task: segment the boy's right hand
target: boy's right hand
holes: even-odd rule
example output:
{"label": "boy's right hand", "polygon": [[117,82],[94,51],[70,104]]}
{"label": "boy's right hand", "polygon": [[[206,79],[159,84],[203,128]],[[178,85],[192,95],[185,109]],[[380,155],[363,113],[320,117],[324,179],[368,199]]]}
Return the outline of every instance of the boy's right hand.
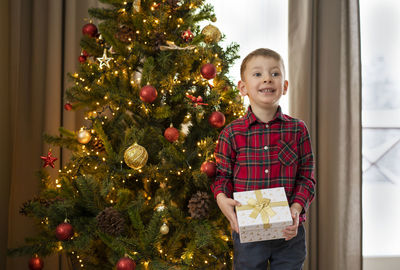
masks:
{"label": "boy's right hand", "polygon": [[217,203],[219,207],[222,212],[226,217],[229,220],[232,230],[238,233],[239,233],[239,227],[238,225],[236,213],[235,214],[234,207],[237,206],[241,206],[240,202],[237,201],[227,197],[224,193],[219,193],[216,198]]}

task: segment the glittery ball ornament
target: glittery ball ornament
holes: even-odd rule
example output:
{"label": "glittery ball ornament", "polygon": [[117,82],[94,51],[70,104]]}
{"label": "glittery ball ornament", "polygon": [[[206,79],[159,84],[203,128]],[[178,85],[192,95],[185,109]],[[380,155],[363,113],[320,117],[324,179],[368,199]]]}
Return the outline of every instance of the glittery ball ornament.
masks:
{"label": "glittery ball ornament", "polygon": [[142,87],[139,94],[140,95],[140,99],[144,102],[149,103],[153,102],[157,97],[158,94],[157,91],[154,87],[150,85],[145,85],[147,86]]}
{"label": "glittery ball ornament", "polygon": [[91,139],[91,135],[89,131],[85,130],[80,130],[77,135],[77,138],[78,142],[84,144],[88,143]]}
{"label": "glittery ball ornament", "polygon": [[209,24],[202,29],[201,34],[204,35],[204,41],[207,43],[217,42],[220,41],[222,36],[220,30],[216,27],[210,24]]}
{"label": "glittery ball ornament", "polygon": [[64,241],[69,239],[73,236],[74,232],[73,228],[71,224],[67,222],[65,222],[60,224],[56,227],[56,231],[55,231],[57,239],[61,241]]}
{"label": "glittery ball ornament", "polygon": [[64,109],[68,111],[72,110],[72,105],[70,103],[66,103],[64,106]]}
{"label": "glittery ball ornament", "polygon": [[160,227],[160,233],[164,235],[168,234],[169,230],[169,228],[167,224],[166,223],[162,223],[164,224]]}
{"label": "glittery ball ornament", "polygon": [[95,37],[97,35],[98,31],[97,26],[92,23],[87,23],[89,24],[85,24],[82,28],[82,32],[83,34],[88,36],[91,37]]}
{"label": "glittery ball ornament", "polygon": [[145,148],[137,144],[134,144],[125,150],[124,155],[124,160],[127,165],[131,168],[135,169],[139,169],[143,167],[146,163],[148,159],[148,154]]}
{"label": "glittery ball ornament", "polygon": [[216,174],[216,166],[214,162],[208,161],[204,161],[206,162],[203,162],[200,168],[201,172],[205,173],[209,178],[213,178]]}
{"label": "glittery ball ornament", "polygon": [[211,63],[207,63],[202,66],[200,71],[202,76],[206,79],[208,80],[212,79],[216,76],[217,70],[216,72],[216,67],[212,64]]}
{"label": "glittery ball ornament", "polygon": [[187,30],[182,32],[181,36],[182,38],[185,42],[189,42],[193,40],[194,35],[189,29]]}
{"label": "glittery ball ornament", "polygon": [[43,269],[44,265],[44,263],[42,259],[40,257],[36,256],[34,257],[33,257],[29,260],[29,264],[28,265],[30,270],[39,270]]}
{"label": "glittery ball ornament", "polygon": [[214,128],[219,128],[223,126],[224,126],[225,122],[225,117],[223,113],[216,111],[210,115],[208,120],[211,126],[216,127]]}
{"label": "glittery ball ornament", "polygon": [[131,259],[127,257],[123,257],[117,262],[116,267],[117,270],[135,270],[136,268],[136,262]]}
{"label": "glittery ball ornament", "polygon": [[164,133],[164,137],[170,142],[174,142],[178,140],[179,136],[179,132],[176,128],[172,127],[170,127],[166,129]]}

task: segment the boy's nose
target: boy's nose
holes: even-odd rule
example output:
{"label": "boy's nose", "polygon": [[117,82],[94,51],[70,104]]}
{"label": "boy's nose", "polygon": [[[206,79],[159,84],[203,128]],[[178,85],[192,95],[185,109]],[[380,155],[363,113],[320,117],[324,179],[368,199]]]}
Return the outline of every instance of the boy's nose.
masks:
{"label": "boy's nose", "polygon": [[264,77],[264,83],[270,83],[272,81],[271,77],[266,77],[268,76]]}

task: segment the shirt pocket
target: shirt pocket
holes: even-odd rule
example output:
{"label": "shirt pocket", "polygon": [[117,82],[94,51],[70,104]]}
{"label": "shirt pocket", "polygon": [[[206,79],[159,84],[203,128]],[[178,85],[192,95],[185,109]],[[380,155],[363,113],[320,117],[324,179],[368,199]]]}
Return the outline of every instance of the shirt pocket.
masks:
{"label": "shirt pocket", "polygon": [[296,144],[294,140],[292,140],[288,142],[281,140],[279,140],[278,143],[279,152],[278,153],[278,158],[281,163],[285,166],[289,166],[293,164],[297,159],[298,157]]}

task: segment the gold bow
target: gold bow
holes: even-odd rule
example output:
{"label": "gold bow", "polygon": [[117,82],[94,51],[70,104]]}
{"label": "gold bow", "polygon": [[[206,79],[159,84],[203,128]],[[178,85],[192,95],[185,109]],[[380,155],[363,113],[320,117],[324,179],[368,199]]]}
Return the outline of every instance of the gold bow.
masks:
{"label": "gold bow", "polygon": [[244,205],[236,207],[237,212],[238,211],[247,210],[253,210],[249,216],[254,219],[256,219],[259,214],[261,214],[262,222],[263,220],[264,229],[268,229],[271,225],[269,223],[269,218],[274,216],[276,214],[272,207],[279,206],[288,206],[288,202],[286,201],[271,202],[271,200],[267,198],[263,198],[262,193],[260,190],[255,190],[256,199],[252,198],[251,197],[248,201],[248,205]]}

